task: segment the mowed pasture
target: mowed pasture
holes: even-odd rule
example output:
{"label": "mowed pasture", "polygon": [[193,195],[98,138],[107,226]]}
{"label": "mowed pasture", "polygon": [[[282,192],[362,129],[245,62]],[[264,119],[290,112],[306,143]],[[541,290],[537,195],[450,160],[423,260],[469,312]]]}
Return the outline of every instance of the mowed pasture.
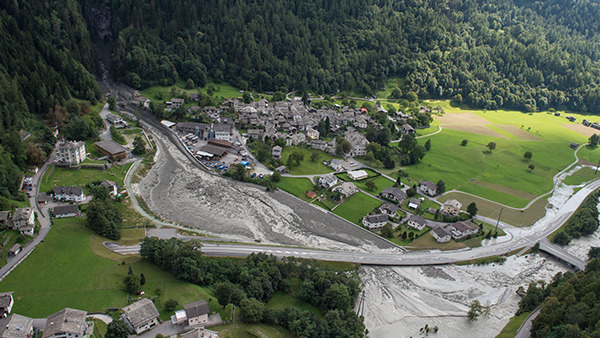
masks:
{"label": "mowed pasture", "polygon": [[[553,177],[576,160],[575,150],[570,147],[571,143],[583,144],[587,142],[589,133],[582,132],[581,127],[595,130],[581,125],[581,121],[586,118],[595,121],[594,117],[562,112],[560,117],[548,112],[534,113],[524,113],[516,111],[480,111],[450,106],[448,101],[432,101],[431,105],[440,105],[447,113],[439,119],[442,129],[440,133],[418,139],[420,145],[431,139],[432,147],[420,163],[403,168],[413,180],[425,179],[436,182],[441,179],[446,183],[446,190],[458,190],[513,207],[520,208],[525,207],[533,199],[550,191],[553,187]],[[596,163],[600,157],[600,148],[583,147],[578,153],[579,158],[590,163]],[[525,160],[522,155],[529,150],[533,155],[532,160]],[[487,147],[488,142],[496,142],[496,149],[490,152]],[[564,115],[572,115],[578,119],[574,122],[569,122]],[[467,146],[461,146],[461,140],[468,140]],[[533,171],[528,167],[534,165]]]}

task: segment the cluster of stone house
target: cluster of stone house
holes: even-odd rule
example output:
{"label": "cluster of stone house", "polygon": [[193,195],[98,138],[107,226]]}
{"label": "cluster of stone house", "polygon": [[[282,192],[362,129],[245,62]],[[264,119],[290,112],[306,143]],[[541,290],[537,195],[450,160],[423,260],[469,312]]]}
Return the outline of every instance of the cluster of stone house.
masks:
{"label": "cluster of stone house", "polygon": [[329,109],[318,109],[306,106],[300,101],[296,100],[271,103],[265,100],[245,104],[234,99],[231,103],[231,109],[240,114],[235,122],[248,128],[248,136],[258,140],[281,138],[285,139],[286,145],[291,146],[302,144],[333,154],[336,149],[335,141],[326,142],[320,139],[321,135],[317,128],[320,121],[329,118],[331,132],[337,133],[341,131],[342,127],[348,127],[344,136],[350,143],[352,148],[350,154],[352,156],[364,156],[368,142],[365,137],[354,129],[366,129],[368,125],[378,125],[378,123],[370,117],[365,109],[353,109],[346,107],[337,110]]}
{"label": "cluster of stone house", "polygon": [[69,166],[77,165],[83,162],[87,157],[85,143],[81,141],[77,142],[71,142],[65,141],[58,144],[55,163],[58,165]]}
{"label": "cluster of stone house", "polygon": [[14,214],[9,211],[0,211],[0,224],[6,226],[10,229],[15,230],[24,235],[33,236],[35,232],[35,214],[32,208],[26,207],[15,209]]}
{"label": "cluster of stone house", "polygon": [[477,234],[480,230],[479,226],[474,223],[470,221],[461,221],[441,227],[438,227],[431,230],[431,234],[438,242],[442,243],[450,241],[452,239],[456,240],[460,240],[468,236],[472,235]]}

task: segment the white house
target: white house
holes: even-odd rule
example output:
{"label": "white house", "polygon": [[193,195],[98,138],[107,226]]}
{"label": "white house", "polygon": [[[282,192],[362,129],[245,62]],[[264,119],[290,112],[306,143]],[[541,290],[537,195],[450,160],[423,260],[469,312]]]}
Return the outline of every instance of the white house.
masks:
{"label": "white house", "polygon": [[324,189],[328,189],[332,187],[336,184],[338,183],[338,179],[335,175],[331,174],[327,174],[329,175],[324,175],[319,178],[319,183]]}
{"label": "white house", "polygon": [[126,125],[126,123],[123,119],[123,118],[117,115],[110,113],[106,116],[107,121],[114,125],[114,126],[118,128],[127,126]]}
{"label": "white house", "polygon": [[214,136],[215,139],[220,140],[231,141],[231,131],[232,129],[230,124],[213,124],[213,128]]}
{"label": "white house", "polygon": [[438,228],[433,228],[430,232],[437,242],[442,243],[448,242],[450,241],[451,237],[450,233],[443,228],[441,227],[436,227]]}
{"label": "white house", "polygon": [[121,317],[131,332],[138,334],[150,329],[158,324],[159,313],[154,304],[150,299],[144,298],[123,308],[122,307],[123,313]]}
{"label": "white house", "polygon": [[344,164],[342,160],[336,159],[332,159],[329,163],[329,167],[331,168],[335,171],[339,171],[343,169],[344,168]]}
{"label": "white house", "polygon": [[281,159],[282,148],[279,146],[274,146],[272,149],[272,155],[273,159],[277,160]]}
{"label": "white house", "polygon": [[437,193],[437,186],[434,182],[430,181],[428,181],[420,180],[417,187],[418,192],[429,195],[430,196],[435,196]]}
{"label": "white house", "polygon": [[407,221],[407,225],[419,231],[423,230],[427,225],[428,224],[426,220],[422,217],[418,215],[411,215]]}
{"label": "white house", "polygon": [[58,145],[57,150],[57,155],[56,160],[57,164],[61,165],[77,165],[81,163],[85,160],[87,155],[84,141],[83,143],[82,141],[79,142],[63,142]]}
{"label": "white house", "polygon": [[460,202],[454,199],[451,199],[446,201],[442,207],[442,213],[446,215],[455,216],[457,216],[460,212],[462,205]]}
{"label": "white house", "polygon": [[455,240],[459,240],[471,235],[477,234],[480,230],[479,226],[469,221],[460,221],[446,227],[450,234]]}
{"label": "white house", "polygon": [[350,171],[347,173],[349,178],[350,178],[355,181],[364,179],[368,177],[368,173],[364,170],[357,170],[353,171]]}
{"label": "white house", "polygon": [[53,191],[54,199],[61,201],[65,201],[82,202],[85,198],[82,187],[64,186],[54,186]]}
{"label": "white house", "polygon": [[204,300],[184,305],[184,309],[186,313],[188,326],[194,326],[203,324],[207,323],[208,319],[208,315],[210,311],[208,303]]}
{"label": "white house", "polygon": [[81,214],[79,210],[78,205],[66,205],[62,206],[57,206],[55,207],[53,212],[55,218],[76,217],[80,216]]}
{"label": "white house", "polygon": [[370,215],[364,216],[362,222],[364,226],[370,230],[374,230],[381,229],[388,221],[388,216],[384,214],[377,214],[375,215]]}
{"label": "white house", "polygon": [[339,191],[342,195],[346,198],[358,192],[358,189],[353,183],[349,182],[343,182],[343,183],[333,188],[332,191],[337,192]]}
{"label": "white house", "polygon": [[352,128],[348,128],[347,132],[344,135],[346,139],[351,145],[351,149],[349,155],[355,157],[364,156],[366,153],[366,147],[369,143],[365,136],[358,132]]}

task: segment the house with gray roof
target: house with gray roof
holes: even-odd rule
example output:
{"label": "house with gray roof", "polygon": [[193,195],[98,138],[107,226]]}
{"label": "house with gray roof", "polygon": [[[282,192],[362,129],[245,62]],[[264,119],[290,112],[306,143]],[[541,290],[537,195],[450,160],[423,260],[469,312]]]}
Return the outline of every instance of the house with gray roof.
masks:
{"label": "house with gray roof", "polygon": [[139,334],[150,329],[158,324],[159,313],[154,303],[150,299],[144,298],[123,308],[122,307],[123,313],[121,317],[132,333],[133,332]]}
{"label": "house with gray roof", "polygon": [[383,190],[380,194],[381,197],[388,199],[397,203],[402,203],[407,197],[406,193],[399,188],[395,187],[388,187]]}
{"label": "house with gray roof", "polygon": [[430,232],[437,242],[442,243],[449,242],[451,238],[451,234],[442,227],[435,227],[437,228],[433,228]]}
{"label": "house with gray roof", "polygon": [[9,316],[0,320],[0,338],[29,338],[33,336],[33,319],[28,317],[17,314],[13,314]]}
{"label": "house with gray roof", "polygon": [[365,227],[370,230],[374,230],[381,229],[388,221],[388,216],[384,214],[376,214],[374,215],[370,215],[364,216],[362,222]]}
{"label": "house with gray roof", "polygon": [[74,204],[72,205],[68,205],[58,206],[54,207],[54,212],[53,210],[54,216],[55,218],[76,217],[80,216],[81,214],[78,205]]}
{"label": "house with gray roof", "polygon": [[47,319],[43,337],[44,338],[83,337],[86,329],[86,323],[85,323],[87,312],[85,311],[68,308],[66,308],[56,313],[50,315]]}
{"label": "house with gray roof", "polygon": [[53,195],[55,200],[62,201],[77,202],[81,202],[86,198],[83,192],[83,188],[78,186],[54,186],[53,189]]}
{"label": "house with gray roof", "polygon": [[437,186],[434,182],[430,181],[428,181],[420,180],[417,187],[417,191],[421,193],[426,194],[430,196],[435,196],[437,193]]}
{"label": "house with gray roof", "polygon": [[384,214],[390,217],[395,217],[397,212],[400,208],[396,205],[391,203],[383,203],[379,208],[380,211]]}
{"label": "house with gray roof", "polygon": [[336,184],[338,183],[338,179],[335,175],[331,174],[327,174],[320,177],[319,178],[319,183],[324,189],[328,189],[332,187]]}
{"label": "house with gray roof", "polygon": [[196,302],[183,305],[187,318],[187,323],[189,326],[193,326],[207,323],[210,311],[208,303],[204,299]]}
{"label": "house with gray roof", "polygon": [[419,231],[423,230],[428,224],[428,223],[422,216],[416,215],[411,215],[407,221],[407,225]]}

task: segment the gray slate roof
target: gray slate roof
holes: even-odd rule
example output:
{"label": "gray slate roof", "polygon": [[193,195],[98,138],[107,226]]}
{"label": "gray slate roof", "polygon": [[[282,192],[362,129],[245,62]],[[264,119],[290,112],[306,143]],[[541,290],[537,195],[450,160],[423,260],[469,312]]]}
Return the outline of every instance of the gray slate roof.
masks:
{"label": "gray slate roof", "polygon": [[138,327],[158,317],[159,313],[155,305],[149,298],[144,298],[123,308],[124,314],[128,318],[130,322],[134,327]]}
{"label": "gray slate roof", "polygon": [[188,318],[192,318],[200,316],[206,314],[208,314],[210,311],[208,303],[204,300],[201,300],[196,302],[184,305],[184,309]]}
{"label": "gray slate roof", "polygon": [[84,192],[83,191],[82,187],[76,186],[55,186],[54,188],[53,186],[53,191],[54,195],[64,194],[73,195],[80,195]]}
{"label": "gray slate roof", "polygon": [[77,214],[79,211],[78,205],[74,205],[76,204],[72,205],[56,206],[54,209],[54,215],[62,215],[74,213]]}
{"label": "gray slate roof", "polygon": [[80,310],[66,308],[56,313],[53,314],[48,317],[44,331],[43,338],[49,337],[62,332],[76,334],[82,336],[85,330],[85,319],[88,312]]}
{"label": "gray slate roof", "polygon": [[9,316],[0,320],[0,338],[27,338],[33,325],[33,319],[28,317],[17,314],[13,314]]}
{"label": "gray slate roof", "polygon": [[103,140],[105,141],[100,141],[95,143],[96,146],[101,148],[113,155],[128,151],[126,150],[128,149],[115,142],[110,140]]}

